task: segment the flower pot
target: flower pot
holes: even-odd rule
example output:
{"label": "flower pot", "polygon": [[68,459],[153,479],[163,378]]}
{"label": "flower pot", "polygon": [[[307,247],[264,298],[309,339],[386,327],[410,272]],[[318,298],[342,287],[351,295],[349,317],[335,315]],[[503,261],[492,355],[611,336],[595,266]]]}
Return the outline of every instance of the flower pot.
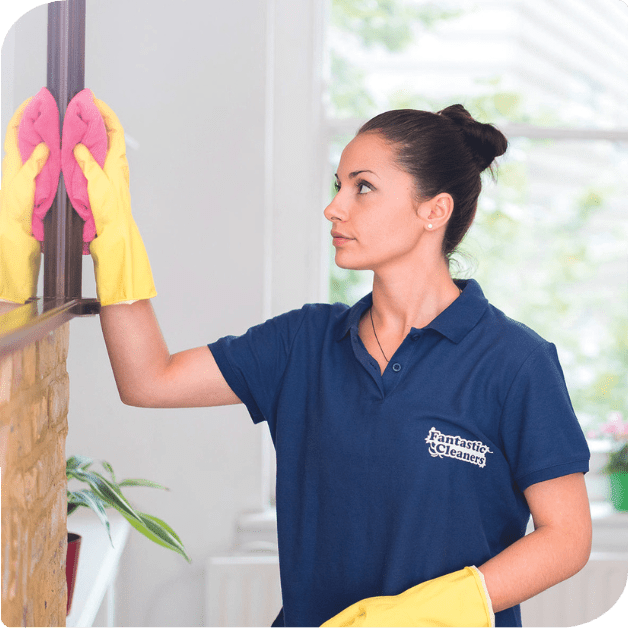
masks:
{"label": "flower pot", "polygon": [[71,606],[78,563],[81,540],[81,536],[74,533],[68,533],[67,553],[66,562],[67,601],[67,606],[66,615],[69,615]]}
{"label": "flower pot", "polygon": [[619,511],[628,511],[628,473],[616,472],[610,474],[611,500],[615,509]]}

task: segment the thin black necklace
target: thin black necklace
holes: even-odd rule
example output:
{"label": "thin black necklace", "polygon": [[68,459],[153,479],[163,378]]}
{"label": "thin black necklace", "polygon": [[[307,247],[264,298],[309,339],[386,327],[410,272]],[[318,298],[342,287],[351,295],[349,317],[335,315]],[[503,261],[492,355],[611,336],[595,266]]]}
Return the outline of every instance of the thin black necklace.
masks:
{"label": "thin black necklace", "polygon": [[372,305],[369,309],[370,316],[374,333],[375,337],[377,341],[381,351],[387,363],[388,362],[389,362],[384,353],[376,333],[373,321],[372,312]]}
{"label": "thin black necklace", "polygon": [[[375,337],[386,362],[389,362],[384,353],[380,342],[377,336],[374,325],[372,314],[372,305],[369,309],[370,317]],[[459,291],[459,296],[461,295],[462,291],[462,289],[458,287]]]}

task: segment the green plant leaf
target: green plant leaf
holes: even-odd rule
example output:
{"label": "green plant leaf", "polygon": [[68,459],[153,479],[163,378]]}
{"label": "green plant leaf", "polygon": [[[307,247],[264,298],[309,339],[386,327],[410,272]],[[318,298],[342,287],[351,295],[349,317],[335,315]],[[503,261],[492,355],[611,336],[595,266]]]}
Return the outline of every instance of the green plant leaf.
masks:
{"label": "green plant leaf", "polygon": [[87,457],[78,455],[74,455],[67,459],[66,464],[66,474],[69,469],[82,468],[87,469],[93,462],[93,460]]}
{"label": "green plant leaf", "polygon": [[115,477],[115,474],[111,465],[106,461],[101,461],[102,466],[108,471],[111,476],[113,482],[117,484],[117,481]]}
{"label": "green plant leaf", "polygon": [[68,491],[68,514],[72,513],[75,509],[82,506],[89,507],[96,513],[107,530],[111,542],[109,521],[105,512],[105,507],[112,507],[122,514],[133,527],[153,542],[181,554],[187,561],[191,562],[179,537],[168,524],[154,516],[136,511],[121,492],[121,486],[142,486],[169,490],[168,488],[157,483],[143,479],[126,479],[119,483],[116,481],[112,466],[106,461],[101,461],[102,467],[111,475],[111,480],[106,479],[102,474],[92,470],[87,470],[93,461],[85,456],[73,456],[66,461],[66,476],[68,480],[72,479],[85,483],[89,488],[78,491]]}
{"label": "green plant leaf", "polygon": [[164,521],[152,515],[145,513],[141,513],[147,525],[158,534],[163,530],[173,538],[175,539],[178,549],[174,548],[177,551],[190,563],[191,559],[188,555],[180,538],[172,528]]}
{"label": "green plant leaf", "polygon": [[79,506],[85,506],[91,508],[96,514],[107,530],[110,542],[113,544],[110,531],[110,525],[102,500],[91,492],[89,489],[83,489],[81,490],[72,492],[68,491],[68,503],[78,507]]}
{"label": "green plant leaf", "polygon": [[142,519],[141,523],[134,519],[125,516],[131,525],[139,532],[157,544],[172,550],[180,554],[189,562],[191,562],[179,537],[170,526],[156,517],[144,513],[138,512],[138,514]]}
{"label": "green plant leaf", "polygon": [[150,520],[156,524],[162,527],[172,535],[177,541],[183,547],[182,541],[175,531],[164,521],[154,516],[150,515],[146,513],[141,513],[144,517]]}
{"label": "green plant leaf", "polygon": [[142,486],[156,488],[164,490],[171,490],[164,486],[154,482],[148,480],[142,479],[127,479],[122,481],[118,485],[119,487],[126,486]]}
{"label": "green plant leaf", "polygon": [[94,493],[104,501],[107,506],[114,507],[122,513],[141,522],[141,520],[134,509],[122,493],[118,486],[97,473],[92,471],[87,471],[79,469],[74,469],[71,473],[72,477],[78,480],[86,482]]}
{"label": "green plant leaf", "polygon": [[95,471],[83,469],[75,469],[69,472],[68,476],[83,482],[87,483],[96,491],[100,490],[104,487],[116,493],[124,498],[117,484],[107,479],[101,474]]}

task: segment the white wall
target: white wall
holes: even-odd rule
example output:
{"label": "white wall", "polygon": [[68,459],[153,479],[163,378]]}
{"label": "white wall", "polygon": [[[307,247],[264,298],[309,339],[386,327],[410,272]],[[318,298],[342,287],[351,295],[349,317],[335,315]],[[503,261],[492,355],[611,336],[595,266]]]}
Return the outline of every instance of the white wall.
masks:
{"label": "white wall", "polygon": [[[205,344],[227,334],[239,334],[270,316],[321,298],[321,249],[325,231],[319,192],[322,186],[317,158],[319,153],[317,72],[312,72],[320,52],[318,37],[320,3],[313,0],[239,0],[233,3],[198,0],[87,0],[85,85],[114,109],[131,139],[127,143],[134,215],[148,251],[159,296],[152,301],[171,353]],[[171,487],[169,494],[140,488],[131,495],[139,508],[163,518],[179,533],[194,561],[190,567],[183,559],[133,533],[120,569],[117,625],[203,625],[204,559],[231,546],[235,520],[242,511],[259,509],[267,497],[260,475],[264,426],[254,427],[243,405],[208,409],[153,410],[126,407],[119,401],[97,317],[72,321],[68,365],[71,385],[67,455],[78,453],[109,461],[120,477],[146,477]],[[2,57],[2,131],[16,106],[45,85],[46,7],[42,5],[24,16],[8,34]],[[95,296],[91,258],[84,257],[84,296]]]}

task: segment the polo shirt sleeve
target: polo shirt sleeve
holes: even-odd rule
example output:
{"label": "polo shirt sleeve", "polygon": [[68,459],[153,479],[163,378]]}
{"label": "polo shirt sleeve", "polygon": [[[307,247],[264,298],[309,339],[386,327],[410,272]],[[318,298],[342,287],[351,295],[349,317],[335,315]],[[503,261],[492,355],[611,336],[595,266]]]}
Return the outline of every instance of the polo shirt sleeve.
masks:
{"label": "polo shirt sleeve", "polygon": [[586,440],[571,403],[555,347],[552,343],[543,341],[528,357],[520,368],[511,385],[504,404],[501,420],[501,431],[504,450],[517,485],[522,492],[532,484],[578,472],[586,473],[589,469],[590,454]]}
{"label": "polo shirt sleeve", "polygon": [[208,345],[223,376],[232,390],[246,406],[254,423],[269,420],[273,413],[274,400],[287,365],[292,345],[305,318],[307,311],[307,306],[279,315],[251,328],[241,336],[227,335]]}

